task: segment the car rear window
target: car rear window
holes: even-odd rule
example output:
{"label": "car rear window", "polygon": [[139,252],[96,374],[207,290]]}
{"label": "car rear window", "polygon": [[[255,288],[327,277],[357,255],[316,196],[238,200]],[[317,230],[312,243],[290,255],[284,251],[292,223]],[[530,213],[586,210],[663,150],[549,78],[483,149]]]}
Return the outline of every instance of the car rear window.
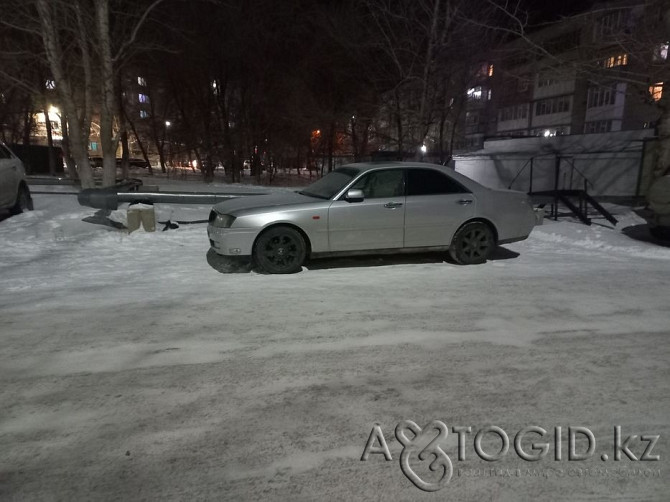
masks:
{"label": "car rear window", "polygon": [[445,174],[433,169],[407,169],[407,185],[408,183],[407,193],[409,196],[416,195],[433,195],[442,194],[465,193],[469,192],[465,187]]}

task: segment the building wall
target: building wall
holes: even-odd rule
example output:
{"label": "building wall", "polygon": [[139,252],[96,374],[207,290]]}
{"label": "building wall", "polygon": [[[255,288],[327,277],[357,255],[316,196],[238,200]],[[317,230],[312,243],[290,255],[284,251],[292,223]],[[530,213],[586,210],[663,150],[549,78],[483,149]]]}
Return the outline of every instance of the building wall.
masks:
{"label": "building wall", "polygon": [[552,190],[556,187],[556,170],[558,169],[558,189],[584,189],[584,181],[588,180],[587,190],[590,194],[598,196],[632,196],[637,194],[643,158],[643,147],[654,134],[651,130],[610,133],[546,137],[534,137],[510,139],[493,139],[486,141],[482,150],[454,157],[454,164],[457,171],[491,188],[509,188],[526,192]]}

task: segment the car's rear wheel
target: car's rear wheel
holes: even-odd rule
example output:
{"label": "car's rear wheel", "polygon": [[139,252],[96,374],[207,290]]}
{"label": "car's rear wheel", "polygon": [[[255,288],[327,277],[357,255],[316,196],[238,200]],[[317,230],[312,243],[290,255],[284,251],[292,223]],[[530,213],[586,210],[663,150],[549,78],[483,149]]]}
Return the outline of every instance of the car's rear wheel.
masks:
{"label": "car's rear wheel", "polygon": [[486,223],[480,222],[473,222],[465,225],[458,230],[454,236],[449,251],[451,257],[458,263],[464,265],[485,263],[495,247],[495,239],[492,230]]}
{"label": "car's rear wheel", "polygon": [[16,215],[28,210],[33,210],[32,202],[29,191],[27,187],[22,184],[19,188],[15,205],[10,209],[11,214]]}
{"label": "car's rear wheel", "polygon": [[301,233],[294,229],[286,226],[279,226],[268,229],[259,236],[255,244],[253,252],[253,258],[256,265],[263,270],[272,274],[288,274],[300,271],[306,258],[306,243]]}

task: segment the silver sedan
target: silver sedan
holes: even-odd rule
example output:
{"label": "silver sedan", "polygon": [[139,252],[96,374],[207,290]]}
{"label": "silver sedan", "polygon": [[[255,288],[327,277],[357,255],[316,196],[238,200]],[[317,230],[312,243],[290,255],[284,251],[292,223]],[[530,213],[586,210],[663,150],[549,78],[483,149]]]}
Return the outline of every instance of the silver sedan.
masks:
{"label": "silver sedan", "polygon": [[208,233],[211,247],[217,254],[229,256],[250,256],[258,267],[269,273],[292,273],[300,270],[306,259],[337,255],[438,251],[447,251],[458,264],[477,264],[485,262],[497,245],[526,239],[535,225],[535,216],[529,196],[520,192],[489,189],[443,166],[422,163],[374,162],[347,165],[335,170],[301,191],[232,199],[215,205],[209,216]]}

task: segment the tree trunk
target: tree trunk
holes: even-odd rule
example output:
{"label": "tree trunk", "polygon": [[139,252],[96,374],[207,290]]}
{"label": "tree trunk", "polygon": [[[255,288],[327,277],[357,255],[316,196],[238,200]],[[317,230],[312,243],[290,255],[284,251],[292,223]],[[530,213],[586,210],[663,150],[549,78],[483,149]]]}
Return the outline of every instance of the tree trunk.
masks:
{"label": "tree trunk", "polygon": [[100,75],[102,98],[100,113],[100,138],[103,156],[103,186],[113,186],[116,182],[117,169],[116,164],[116,151],[119,140],[114,137],[113,124],[116,107],[116,96],[114,90],[114,73],[109,30],[109,5],[108,0],[95,0],[95,11],[98,35],[100,44],[100,57],[101,75]]}
{"label": "tree trunk", "polygon": [[30,140],[33,124],[32,101],[33,100],[29,100],[28,103],[29,107],[25,110],[24,115],[23,143],[25,145],[30,145]]}
{"label": "tree trunk", "polygon": [[78,181],[79,179],[75,163],[72,157],[69,144],[69,133],[66,119],[64,114],[61,114],[61,122],[62,138],[63,136],[61,147],[63,152],[63,156],[67,167],[69,177],[74,181]]}
{"label": "tree trunk", "polygon": [[328,151],[328,172],[332,172],[333,168],[333,157],[334,151],[335,135],[335,131],[336,125],[334,121],[331,121],[329,128]]}
{"label": "tree trunk", "polygon": [[[130,125],[132,132],[136,139],[138,145],[142,153],[142,155],[147,164],[148,174],[153,176],[153,171],[147,151],[137,131],[135,126],[134,121],[130,120],[124,109],[121,109],[126,122]],[[161,163],[164,167],[164,161],[162,157],[162,152],[163,151],[159,150],[159,156],[161,160]]]}
{"label": "tree trunk", "polygon": [[404,150],[403,133],[404,135],[402,120],[402,113],[400,101],[400,98],[396,90],[395,97],[395,120],[397,131],[397,140],[399,155],[404,159]]}
{"label": "tree trunk", "polygon": [[128,136],[127,117],[123,107],[122,89],[123,89],[121,73],[117,74],[116,96],[117,114],[119,120],[120,134],[120,140],[122,149],[121,166],[122,179],[128,179],[129,175],[129,160],[130,154]]}
{"label": "tree trunk", "polygon": [[82,188],[91,188],[95,185],[88,155],[88,124],[86,116],[82,122],[77,113],[77,108],[71,86],[62,65],[64,57],[59,44],[59,36],[54,17],[48,0],[37,0],[36,6],[39,14],[42,31],[43,42],[51,70],[55,80],[58,84],[57,89],[61,100],[61,104],[70,126],[70,145],[72,149],[72,155],[78,167]]}
{"label": "tree trunk", "polygon": [[44,111],[46,132],[47,134],[48,158],[49,170],[49,176],[55,176],[56,167],[56,163],[55,154],[53,146],[53,141],[52,128],[48,109],[45,105]]}
{"label": "tree trunk", "polygon": [[670,84],[666,84],[663,90],[663,94],[659,103],[661,110],[661,115],[657,123],[658,151],[654,173],[654,178],[670,174]]}
{"label": "tree trunk", "polygon": [[129,150],[128,133],[124,126],[121,132],[120,138],[122,151],[121,162],[121,179],[128,179],[129,175],[129,162],[130,154]]}

